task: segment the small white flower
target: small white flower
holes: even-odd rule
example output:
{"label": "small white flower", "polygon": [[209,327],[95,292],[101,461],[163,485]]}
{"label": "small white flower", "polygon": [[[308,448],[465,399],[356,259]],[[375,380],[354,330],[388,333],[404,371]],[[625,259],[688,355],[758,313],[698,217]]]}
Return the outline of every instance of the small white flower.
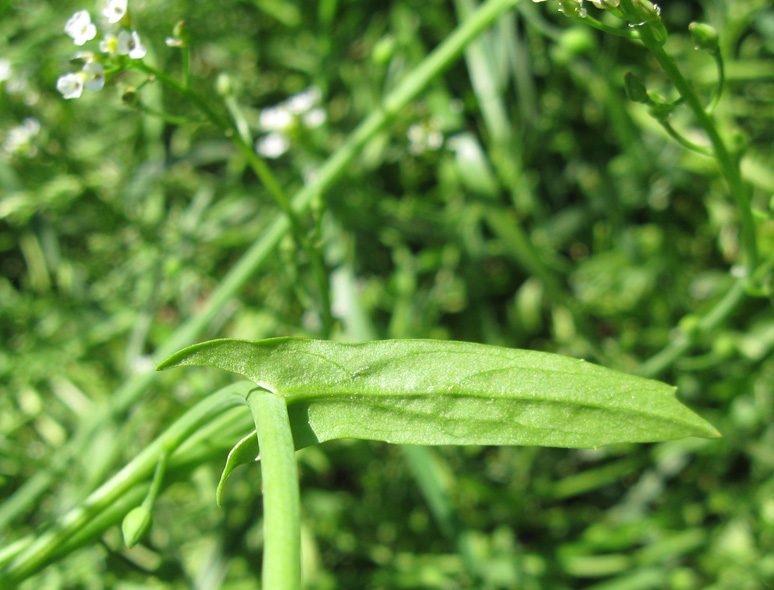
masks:
{"label": "small white flower", "polygon": [[277,158],[284,154],[290,147],[290,142],[288,138],[285,134],[277,132],[272,132],[256,140],[256,150],[259,155],[268,158]]}
{"label": "small white flower", "polygon": [[119,54],[128,56],[133,59],[142,59],[146,54],[146,50],[141,42],[138,34],[135,30],[130,33],[123,29],[119,34],[117,40],[117,50]]}
{"label": "small white flower", "polygon": [[259,125],[262,131],[280,131],[288,128],[293,122],[293,115],[285,105],[281,104],[276,106],[263,109],[260,113],[259,118]]}
{"label": "small white flower", "polygon": [[104,73],[104,69],[101,63],[92,61],[86,64],[83,69],[83,73],[85,74],[84,87],[90,91],[99,91],[104,85],[105,80]]}
{"label": "small white flower", "polygon": [[108,54],[111,56],[115,56],[118,52],[118,39],[115,34],[109,33],[105,38],[100,41],[99,46],[101,52]]}
{"label": "small white flower", "polygon": [[319,88],[315,86],[311,86],[305,90],[290,97],[286,102],[287,109],[293,114],[298,115],[305,113],[318,104],[321,98],[321,92]]}
{"label": "small white flower", "polygon": [[81,46],[96,36],[96,27],[91,21],[89,13],[84,9],[73,14],[66,24],[64,29],[67,34],[72,37],[76,45]]}
{"label": "small white flower", "polygon": [[176,37],[167,37],[165,40],[165,44],[169,47],[181,48],[185,46],[183,40]]}
{"label": "small white flower", "polygon": [[27,117],[22,122],[22,126],[30,137],[37,135],[40,131],[41,127],[40,122],[36,118],[32,117]]}
{"label": "small white flower", "polygon": [[411,125],[407,131],[407,137],[409,141],[409,151],[414,154],[420,154],[430,150],[434,151],[440,149],[444,141],[444,136],[440,129],[437,121],[433,119],[420,122]]}
{"label": "small white flower", "polygon": [[304,114],[302,118],[304,126],[308,128],[314,128],[318,127],[324,123],[327,119],[327,115],[324,109],[320,107],[312,109]]}
{"label": "small white flower", "polygon": [[6,81],[10,79],[11,75],[11,68],[10,61],[4,58],[0,58],[0,82]]}
{"label": "small white flower", "polygon": [[127,0],[106,0],[105,7],[102,11],[103,16],[107,19],[109,23],[117,23],[124,17],[127,11]]}
{"label": "small white flower", "polygon": [[40,124],[38,120],[30,117],[23,120],[21,124],[9,130],[4,142],[3,143],[3,150],[8,153],[29,157],[33,156],[38,152],[33,140],[40,130]]}
{"label": "small white flower", "polygon": [[82,93],[86,76],[82,73],[69,73],[59,77],[57,81],[57,90],[62,94],[65,99],[70,99],[79,98]]}

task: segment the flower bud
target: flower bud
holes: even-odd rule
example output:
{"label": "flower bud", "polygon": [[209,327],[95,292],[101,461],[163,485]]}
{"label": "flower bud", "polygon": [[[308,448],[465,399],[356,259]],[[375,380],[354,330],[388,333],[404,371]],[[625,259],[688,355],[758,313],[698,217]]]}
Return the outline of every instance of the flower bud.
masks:
{"label": "flower bud", "polygon": [[689,26],[695,49],[706,51],[714,55],[719,51],[719,38],[717,31],[711,26],[704,23],[692,22]]}
{"label": "flower bud", "polygon": [[218,94],[222,97],[226,97],[230,96],[234,94],[234,86],[232,78],[228,74],[224,73],[220,73],[217,77],[215,86]]}
{"label": "flower bud", "polygon": [[187,46],[189,42],[190,38],[189,30],[184,20],[180,20],[173,29],[173,37],[180,40],[183,45]]}
{"label": "flower bud", "polygon": [[587,12],[583,6],[583,0],[559,0],[559,11],[568,16],[583,18],[587,16]]}
{"label": "flower bud", "polygon": [[129,548],[135,546],[148,531],[152,522],[152,510],[144,505],[140,505],[129,512],[124,518],[122,524],[122,532],[125,544]]}
{"label": "flower bud", "polygon": [[646,87],[642,80],[632,73],[627,72],[624,79],[625,83],[625,91],[627,96],[631,101],[639,103],[647,104],[651,101],[648,95]]}
{"label": "flower bud", "polygon": [[660,21],[660,16],[661,10],[659,6],[647,0],[632,0],[632,3],[638,16],[642,22],[652,23],[656,23]]}
{"label": "flower bud", "polygon": [[720,335],[712,342],[712,350],[714,354],[721,358],[730,358],[736,353],[737,349],[736,343],[730,334],[725,333]]}
{"label": "flower bud", "polygon": [[371,53],[371,57],[373,62],[380,65],[386,64],[391,60],[395,53],[397,44],[395,38],[390,35],[387,35],[379,40],[375,45]]}
{"label": "flower bud", "polygon": [[650,115],[660,121],[665,121],[670,117],[675,105],[656,93],[650,92],[648,94],[650,110]]}
{"label": "flower bud", "polygon": [[687,335],[692,336],[698,334],[701,328],[701,317],[695,314],[688,314],[681,319],[678,323],[679,329]]}

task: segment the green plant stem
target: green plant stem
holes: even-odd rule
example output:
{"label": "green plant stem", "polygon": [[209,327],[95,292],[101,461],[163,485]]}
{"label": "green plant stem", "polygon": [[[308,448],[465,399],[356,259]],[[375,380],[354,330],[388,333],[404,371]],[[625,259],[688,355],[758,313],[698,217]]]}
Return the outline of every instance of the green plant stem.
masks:
{"label": "green plant stem", "polygon": [[[384,128],[439,75],[454,63],[468,43],[506,11],[516,5],[519,0],[488,0],[450,35],[387,96],[382,107],[372,112],[351,134],[342,146],[326,160],[313,179],[296,194],[292,201],[294,210],[300,212],[307,210],[314,198],[326,192],[344,175],[366,144]],[[82,451],[100,428],[110,421],[110,416],[118,416],[134,403],[157,378],[154,370],[139,374],[124,383],[112,396],[113,406],[105,412],[100,412],[75,433],[73,438],[52,455],[48,469],[39,471],[29,479],[8,499],[0,507],[0,531],[2,531],[46,490],[67,467],[71,458]],[[194,342],[239,290],[269,258],[281,240],[291,230],[286,216],[276,216],[257,240],[220,282],[199,313],[182,324],[153,355],[153,362],[158,363],[180,349]],[[205,101],[203,108],[212,111]]]}
{"label": "green plant stem", "polygon": [[[747,257],[746,264],[749,277],[758,264],[757,242],[747,187],[742,179],[737,160],[732,157],[711,117],[704,108],[699,97],[685,78],[670,55],[666,51],[658,39],[653,27],[649,22],[637,27],[641,40],[666,73],[693,114],[697,122],[707,135],[711,143],[720,171],[726,182],[739,211],[742,228],[742,239]],[[632,0],[621,0],[621,6],[625,14],[636,14],[632,5]]]}
{"label": "green plant stem", "polygon": [[190,119],[183,117],[168,114],[149,107],[138,101],[133,107],[144,113],[159,119],[170,124],[179,126],[183,125],[201,123],[207,120],[206,119],[198,120]]}
{"label": "green plant stem", "polygon": [[708,107],[708,111],[712,114],[720,101],[725,87],[725,70],[723,57],[719,51],[713,54],[717,69],[718,75],[718,81],[711,101]]}
{"label": "green plant stem", "polygon": [[628,29],[622,29],[610,26],[588,15],[585,17],[572,17],[577,20],[581,21],[588,25],[601,31],[612,35],[630,39],[638,39],[639,35],[636,30]]}
{"label": "green plant stem", "polygon": [[260,449],[264,515],[264,547],[262,573],[262,588],[275,590],[301,590],[300,507],[300,491],[294,444],[285,399],[278,394],[261,389],[255,389],[247,395],[247,401],[254,418]]}
{"label": "green plant stem", "polygon": [[449,465],[436,449],[424,446],[401,445],[402,453],[421,492],[430,510],[444,535],[454,542],[469,574],[474,578],[477,588],[484,590],[492,587],[485,580],[485,565],[477,558],[470,531],[465,529],[460,522],[458,514],[449,497],[448,483],[457,483]]}
{"label": "green plant stem", "polygon": [[714,153],[707,148],[694,143],[689,140],[679,133],[671,124],[667,119],[658,119],[658,121],[669,135],[671,137],[685,148],[705,156],[714,157]]}
{"label": "green plant stem", "polygon": [[683,332],[661,351],[640,365],[637,373],[645,377],[653,378],[659,375],[679,359],[703,336],[711,333],[726,320],[746,296],[746,286],[751,283],[754,285],[762,280],[774,270],[774,254],[763,262],[757,269],[752,278],[745,276],[738,279],[725,295],[721,298],[699,322],[697,327],[689,333]]}
{"label": "green plant stem", "polygon": [[241,403],[240,397],[244,398],[254,385],[248,382],[241,382],[222,389],[201,401],[187,412],[114,476],[93,492],[86,500],[63,516],[56,524],[40,535],[33,542],[17,555],[9,565],[0,572],[0,587],[6,588],[23,580],[33,574],[50,561],[59,549],[134,486],[150,476],[156,467],[160,455],[175,448],[201,426],[229,408]]}
{"label": "green plant stem", "polygon": [[298,215],[274,174],[264,160],[256,154],[249,137],[249,130],[241,119],[233,116],[237,106],[233,97],[226,97],[226,105],[232,115],[233,123],[220,115],[211,108],[205,99],[185,85],[165,73],[142,62],[136,62],[135,67],[148,74],[189,99],[204,113],[213,124],[221,129],[232,142],[245,159],[250,167],[275,200],[290,222],[290,228],[295,240],[306,255],[312,268],[312,276],[316,283],[320,297],[324,338],[330,335],[333,325],[333,319],[330,307],[330,289],[322,255],[309,238]]}
{"label": "green plant stem", "polygon": [[165,449],[159,457],[157,463],[153,476],[151,486],[147,494],[142,503],[147,508],[152,509],[161,488],[166,470],[168,456],[168,452]]}
{"label": "green plant stem", "polygon": [[181,48],[181,60],[182,74],[183,82],[182,80],[183,87],[187,89],[190,88],[190,47],[186,41]]}

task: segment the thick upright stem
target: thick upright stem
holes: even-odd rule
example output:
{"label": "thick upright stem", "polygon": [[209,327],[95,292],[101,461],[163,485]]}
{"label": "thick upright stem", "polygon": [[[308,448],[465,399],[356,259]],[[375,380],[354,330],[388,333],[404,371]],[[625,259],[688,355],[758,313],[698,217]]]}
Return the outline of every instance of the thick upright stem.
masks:
{"label": "thick upright stem", "polygon": [[301,590],[300,519],[300,493],[295,451],[286,403],[280,395],[258,388],[248,395],[247,400],[255,422],[260,450],[264,514],[264,547],[262,577],[262,588],[274,590]]}

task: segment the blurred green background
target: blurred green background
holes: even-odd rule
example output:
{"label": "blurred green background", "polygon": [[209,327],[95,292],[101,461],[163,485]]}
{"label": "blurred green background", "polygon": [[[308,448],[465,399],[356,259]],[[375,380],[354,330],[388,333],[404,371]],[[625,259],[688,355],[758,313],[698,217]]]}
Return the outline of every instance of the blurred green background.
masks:
{"label": "blurred green background", "polygon": [[[630,372],[687,331],[734,285],[740,257],[739,216],[712,160],[687,151],[668,138],[643,107],[625,100],[623,74],[634,71],[650,88],[674,99],[674,90],[642,47],[558,15],[555,3],[524,3],[502,18],[367,146],[332,189],[319,197],[301,221],[323,254],[332,294],[335,339],[432,338],[464,340],[572,355]],[[122,72],[100,91],[66,102],[54,87],[76,49],[62,27],[76,9],[99,13],[96,4],[0,1],[0,499],[9,499],[33,474],[55,469],[55,484],[0,531],[0,548],[39,529],[79,500],[201,397],[232,380],[218,371],[193,370],[160,374],[120,423],[108,425],[71,464],[51,466],[49,459],[73,434],[84,417],[110,406],[115,391],[130,379],[153,368],[151,357],[184,321],[200,313],[220,281],[281,212],[229,141],[211,125],[171,123],[121,104],[122,91],[145,80],[138,72]],[[679,397],[720,429],[722,441],[690,439],[655,445],[618,445],[594,450],[440,447],[436,467],[452,512],[445,525],[434,517],[431,498],[420,486],[418,459],[395,445],[343,440],[300,451],[305,569],[309,589],[705,589],[752,590],[774,588],[774,316],[771,298],[747,296],[731,315],[656,377],[679,386]],[[227,112],[214,87],[218,73],[231,76],[241,110],[256,138],[262,137],[259,113],[314,85],[325,120],[295,125],[286,133],[290,149],[268,162],[289,194],[296,191],[397,84],[471,12],[474,0],[397,0],[390,2],[252,0],[208,2],[130,0],[130,11],[149,53],[145,60],[173,76],[180,74],[180,51],[163,44],[180,18],[190,30],[192,84],[218,112]],[[191,588],[236,590],[257,587],[261,544],[258,470],[240,470],[228,482],[221,511],[213,497],[228,446],[161,495],[146,543],[127,551],[115,526],[99,541],[47,569],[25,588]],[[752,189],[761,256],[774,252],[774,5],[764,0],[671,1],[662,5],[668,48],[702,96],[710,98],[716,73],[712,58],[694,49],[686,28],[693,19],[709,22],[720,31],[729,85],[716,116],[720,130],[735,145],[745,144],[741,168]],[[288,237],[196,339],[321,335],[320,295],[305,253]],[[195,119],[194,108],[156,82],[138,92],[148,108]],[[673,122],[699,143],[704,139],[681,110]]]}

